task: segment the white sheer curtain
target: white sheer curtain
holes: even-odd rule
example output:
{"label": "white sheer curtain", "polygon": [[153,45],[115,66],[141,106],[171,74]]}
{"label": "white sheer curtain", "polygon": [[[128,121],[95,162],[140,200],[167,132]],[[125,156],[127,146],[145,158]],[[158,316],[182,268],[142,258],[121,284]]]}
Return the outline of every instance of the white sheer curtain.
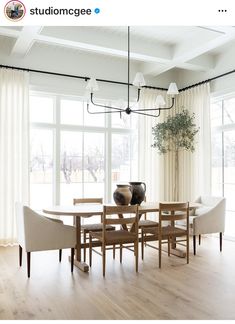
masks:
{"label": "white sheer curtain", "polygon": [[195,113],[195,121],[199,128],[199,132],[196,138],[195,153],[185,152],[180,152],[179,159],[180,168],[179,173],[179,199],[183,200],[187,199],[192,200],[201,195],[211,195],[211,138],[210,115],[210,88],[209,83],[207,83],[180,93],[177,103],[177,108],[180,109],[183,107],[188,109],[191,113]]}
{"label": "white sheer curtain", "polygon": [[[138,162],[139,170],[139,176],[140,180],[146,183],[146,196],[148,201],[155,201],[159,199],[163,199],[162,190],[162,179],[162,175],[160,171],[162,169],[163,157],[157,154],[156,150],[150,146],[153,144],[152,133],[152,127],[158,122],[162,122],[164,117],[163,114],[157,118],[146,116],[141,116],[139,120],[139,155],[139,164]],[[155,91],[147,89],[143,89],[141,93],[139,108],[153,108],[157,95],[162,95],[167,102],[166,91]]]}
{"label": "white sheer curtain", "polygon": [[[196,139],[196,149],[194,153],[183,151],[179,152],[179,200],[193,200],[199,195],[210,194],[211,174],[210,167],[211,169],[210,128],[210,92],[209,83],[182,92],[177,96],[176,105],[173,109],[162,113],[159,118],[149,117],[140,118],[139,137],[139,172],[141,180],[146,182],[147,188],[147,194],[148,200],[174,200],[174,194],[175,164],[174,157],[174,153],[170,152],[163,155],[158,154],[155,149],[150,147],[153,141],[152,132],[152,127],[157,123],[164,121],[168,115],[173,115],[184,108],[195,114],[195,122],[200,129]],[[161,93],[164,97],[166,101],[166,93],[158,92],[151,90],[145,90],[142,95],[140,103],[140,107],[152,107],[154,103],[157,94]]]}
{"label": "white sheer curtain", "polygon": [[24,72],[7,69],[0,69],[0,245],[6,245],[16,243],[15,215],[14,210],[15,202],[20,201],[24,203],[28,203],[28,150],[29,146],[28,139],[28,108],[29,88],[28,73]]}

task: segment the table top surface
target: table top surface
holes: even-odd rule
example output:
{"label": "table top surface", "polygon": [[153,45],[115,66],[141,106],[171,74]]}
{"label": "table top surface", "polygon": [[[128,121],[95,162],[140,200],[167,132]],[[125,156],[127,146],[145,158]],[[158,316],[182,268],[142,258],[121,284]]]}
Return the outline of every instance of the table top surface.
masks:
{"label": "table top surface", "polygon": [[[43,209],[43,212],[49,214],[58,215],[69,216],[73,216],[88,217],[98,215],[102,215],[103,209],[103,205],[101,204],[95,204],[91,203],[89,204],[82,204],[67,206],[51,206]],[[139,207],[139,212],[142,213],[155,212],[159,211],[159,202],[143,202]],[[190,202],[189,205],[190,209],[194,209],[198,208],[202,205],[194,202]],[[110,204],[106,204],[112,206],[117,206]]]}

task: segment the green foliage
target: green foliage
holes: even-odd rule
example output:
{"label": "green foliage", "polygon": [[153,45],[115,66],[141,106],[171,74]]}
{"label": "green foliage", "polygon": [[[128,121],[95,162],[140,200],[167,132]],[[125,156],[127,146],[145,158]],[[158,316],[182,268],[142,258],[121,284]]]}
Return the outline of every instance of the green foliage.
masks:
{"label": "green foliage", "polygon": [[173,151],[175,152],[181,149],[187,150],[193,152],[195,148],[194,147],[194,139],[196,134],[198,133],[199,129],[194,122],[195,114],[190,115],[188,110],[182,110],[182,112],[178,113],[172,117],[168,116],[166,121],[162,123],[159,123],[152,128],[152,133],[154,136],[154,142],[152,147],[157,148],[158,152],[164,154],[169,151]]}

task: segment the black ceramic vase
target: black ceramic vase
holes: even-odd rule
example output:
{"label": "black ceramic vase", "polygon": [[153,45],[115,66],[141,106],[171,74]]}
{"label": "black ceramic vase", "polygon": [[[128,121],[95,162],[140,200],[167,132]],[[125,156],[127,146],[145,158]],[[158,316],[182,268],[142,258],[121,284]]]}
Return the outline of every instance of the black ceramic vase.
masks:
{"label": "black ceramic vase", "polygon": [[140,205],[142,201],[144,201],[146,190],[146,184],[142,182],[129,182],[130,186],[131,184],[132,198],[130,204],[133,205],[138,204]]}

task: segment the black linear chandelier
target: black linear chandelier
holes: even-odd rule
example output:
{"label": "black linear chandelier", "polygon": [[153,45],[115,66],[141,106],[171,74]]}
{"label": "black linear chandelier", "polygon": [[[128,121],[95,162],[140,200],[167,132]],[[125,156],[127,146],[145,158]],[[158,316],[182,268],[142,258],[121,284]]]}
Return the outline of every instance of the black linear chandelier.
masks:
{"label": "black linear chandelier", "polygon": [[[98,84],[95,78],[90,78],[86,87],[86,88],[90,93],[90,101],[94,106],[104,108],[104,110],[100,111],[91,111],[89,105],[89,101],[87,104],[87,109],[88,113],[93,114],[120,113],[120,118],[122,113],[125,113],[129,115],[132,113],[148,116],[155,117],[159,117],[162,110],[167,110],[173,108],[175,101],[175,97],[179,92],[176,83],[170,83],[167,93],[167,95],[170,95],[172,101],[170,107],[165,107],[165,100],[161,95],[157,95],[155,103],[153,108],[148,108],[136,109],[135,106],[139,102],[141,89],[146,85],[144,77],[141,72],[137,72],[134,80],[132,85],[130,83],[130,28],[128,25],[128,54],[127,59],[128,57],[127,76],[128,80],[127,87],[127,105],[124,107],[116,107],[105,105],[99,104],[94,102],[94,92],[99,90]],[[130,107],[130,86],[138,87],[137,98],[136,102],[133,107]]]}

